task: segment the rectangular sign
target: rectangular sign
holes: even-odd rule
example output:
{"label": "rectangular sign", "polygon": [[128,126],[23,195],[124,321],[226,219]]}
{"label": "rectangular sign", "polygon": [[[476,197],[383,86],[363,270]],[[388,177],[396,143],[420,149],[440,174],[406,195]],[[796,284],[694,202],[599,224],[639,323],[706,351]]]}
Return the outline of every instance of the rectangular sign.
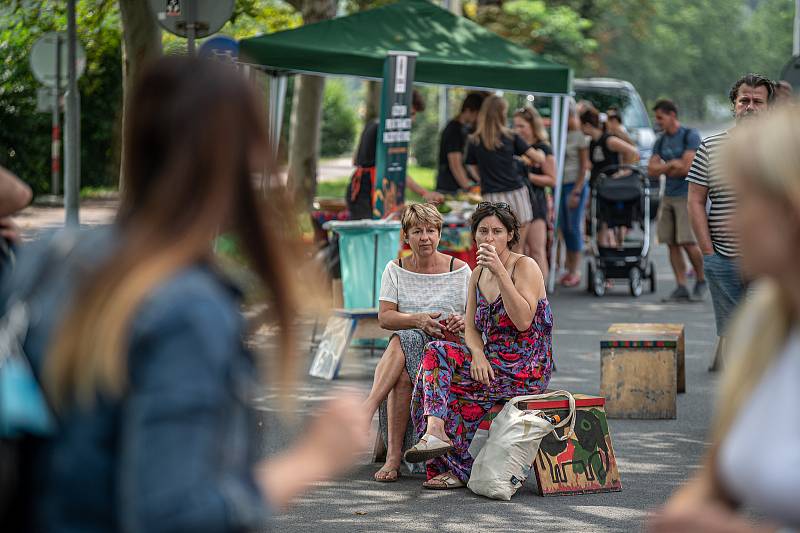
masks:
{"label": "rectangular sign", "polygon": [[328,321],[323,336],[315,354],[309,373],[312,376],[330,380],[334,379],[339,369],[342,359],[350,344],[356,325],[357,321],[349,317],[333,316]]}
{"label": "rectangular sign", "polygon": [[410,52],[389,53],[385,60],[380,119],[378,133],[376,157],[376,186],[373,192],[373,218],[382,218],[395,211],[404,203],[406,172],[412,120],[413,83],[416,53]]}

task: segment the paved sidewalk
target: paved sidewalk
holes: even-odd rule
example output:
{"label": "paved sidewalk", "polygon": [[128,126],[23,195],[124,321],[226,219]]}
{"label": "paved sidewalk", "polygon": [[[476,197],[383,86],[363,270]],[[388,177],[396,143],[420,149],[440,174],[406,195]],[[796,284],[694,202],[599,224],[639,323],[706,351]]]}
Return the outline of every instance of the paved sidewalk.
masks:
{"label": "paved sidewalk", "polygon": [[[582,290],[561,290],[550,296],[555,319],[554,345],[558,369],[551,381],[551,388],[565,388],[575,392],[599,394],[599,338],[611,322],[678,322],[686,325],[686,393],[679,395],[677,420],[608,420],[624,491],[620,493],[539,498],[528,482],[509,503],[481,498],[464,489],[452,491],[428,491],[421,488],[422,476],[404,477],[395,484],[380,484],[371,480],[377,465],[368,464],[368,458],[342,481],[325,483],[298,501],[290,512],[277,518],[275,531],[452,531],[456,532],[571,531],[595,532],[616,531],[639,531],[647,511],[663,503],[672,491],[696,469],[704,451],[716,375],[706,372],[715,337],[711,303],[665,304],[659,300],[674,288],[664,247],[656,247],[655,254],[659,277],[659,293],[635,299],[628,295],[627,285],[622,285],[600,300]],[[349,386],[368,391],[375,362],[351,353],[338,381],[329,382],[310,377],[296,395],[298,411],[309,412],[334,389]],[[266,453],[287,445],[296,432],[281,425],[274,412],[269,388],[262,402]]]}
{"label": "paved sidewalk", "polygon": [[[30,240],[40,233],[54,230],[63,227],[65,222],[65,211],[63,207],[55,207],[31,205],[13,217],[16,224],[20,227],[23,240]],[[111,223],[115,217],[119,201],[115,199],[94,199],[80,201],[79,220],[82,226],[91,226]]]}
{"label": "paved sidewalk", "polygon": [[[663,503],[673,489],[689,477],[703,456],[716,376],[706,371],[715,339],[711,303],[663,304],[660,299],[674,288],[664,246],[656,246],[654,254],[659,276],[659,294],[630,298],[626,285],[620,285],[601,300],[580,289],[560,289],[550,297],[555,319],[554,349],[558,368],[551,381],[551,387],[593,394],[599,394],[599,338],[611,322],[683,322],[686,327],[686,393],[678,396],[678,419],[657,421],[609,420],[609,424],[624,491],[617,493],[544,498],[536,495],[530,485],[522,488],[509,503],[481,498],[464,489],[440,492],[423,490],[421,476],[405,477],[395,484],[378,484],[371,479],[378,466],[369,464],[369,456],[343,480],[325,483],[301,498],[289,512],[276,518],[275,531],[299,532],[320,531],[452,531],[456,532],[575,531],[590,532],[639,531],[647,511]],[[331,382],[305,377],[293,395],[297,414],[310,413],[336,389],[349,386],[365,392],[369,390],[376,361],[351,353],[338,380]],[[266,385],[258,404],[262,419],[264,454],[271,454],[290,445],[300,430],[283,422],[277,411],[275,390]],[[30,207],[16,217],[26,239],[43,229],[59,227],[63,222],[63,209]],[[89,201],[82,204],[81,223],[91,225],[112,221],[117,205],[110,201]],[[255,344],[268,349],[274,346],[276,336],[265,330],[252,339]],[[306,370],[311,363],[307,351],[298,365]]]}

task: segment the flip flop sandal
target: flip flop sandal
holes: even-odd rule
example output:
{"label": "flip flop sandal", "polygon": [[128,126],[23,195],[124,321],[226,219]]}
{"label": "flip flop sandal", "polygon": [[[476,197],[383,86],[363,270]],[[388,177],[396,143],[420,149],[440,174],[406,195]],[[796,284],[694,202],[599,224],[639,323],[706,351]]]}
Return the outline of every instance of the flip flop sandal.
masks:
{"label": "flip flop sandal", "polygon": [[[381,469],[374,474],[374,480],[378,482],[384,483],[388,483],[397,482],[400,477],[401,477],[401,473],[399,467],[394,469]],[[382,473],[387,474],[386,477],[379,478],[378,475]],[[388,476],[394,473],[394,477],[390,477]]]}
{"label": "flip flop sandal", "polygon": [[405,461],[412,463],[420,463],[444,455],[455,448],[454,446],[432,435],[426,434],[420,440],[417,444],[405,452],[404,457]]}
{"label": "flip flop sandal", "polygon": [[423,483],[423,487],[430,490],[447,490],[461,488],[466,485],[452,473],[447,473],[445,474],[441,474]]}
{"label": "flip flop sandal", "polygon": [[579,285],[581,280],[580,276],[570,274],[564,277],[561,282],[562,286],[569,288],[575,287]]}

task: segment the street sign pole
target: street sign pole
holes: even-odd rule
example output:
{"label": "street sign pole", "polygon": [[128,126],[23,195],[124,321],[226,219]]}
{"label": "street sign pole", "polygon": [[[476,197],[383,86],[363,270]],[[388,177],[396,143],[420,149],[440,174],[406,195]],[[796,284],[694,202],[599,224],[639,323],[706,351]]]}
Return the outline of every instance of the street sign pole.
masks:
{"label": "street sign pole", "polygon": [[66,138],[65,154],[66,158],[65,188],[64,193],[67,226],[75,227],[79,225],[79,199],[80,165],[79,157],[80,151],[80,104],[77,85],[77,46],[75,0],[67,0],[67,11],[68,85],[67,83],[65,120]]}
{"label": "street sign pole", "polygon": [[196,5],[194,0],[184,0],[186,5],[186,17],[187,45],[188,56],[195,56],[195,51],[196,24],[197,22]]}
{"label": "street sign pole", "polygon": [[795,0],[795,11],[794,15],[793,36],[793,57],[800,56],[800,0]]}
{"label": "street sign pole", "polygon": [[60,72],[62,67],[61,64],[61,49],[62,43],[59,35],[56,40],[55,85],[53,95],[52,130],[51,165],[51,194],[58,197],[60,188],[60,142],[61,137],[60,132],[60,112],[59,105],[61,86],[60,87],[61,77]]}

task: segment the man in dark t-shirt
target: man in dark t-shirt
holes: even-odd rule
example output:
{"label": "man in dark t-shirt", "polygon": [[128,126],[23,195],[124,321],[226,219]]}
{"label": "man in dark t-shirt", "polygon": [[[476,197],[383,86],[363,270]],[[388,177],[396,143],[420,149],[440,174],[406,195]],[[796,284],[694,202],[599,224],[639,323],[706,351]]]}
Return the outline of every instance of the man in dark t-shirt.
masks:
{"label": "man in dark t-shirt", "polygon": [[358,146],[354,156],[353,165],[356,167],[374,167],[376,163],[377,137],[378,129],[378,119],[373,119],[366,124],[360,137]]}
{"label": "man in dark t-shirt", "polygon": [[463,101],[459,115],[450,121],[443,130],[440,142],[436,190],[443,193],[455,193],[461,190],[467,190],[472,184],[463,162],[467,133],[466,129],[475,123],[484,97],[479,93],[471,93]]}

